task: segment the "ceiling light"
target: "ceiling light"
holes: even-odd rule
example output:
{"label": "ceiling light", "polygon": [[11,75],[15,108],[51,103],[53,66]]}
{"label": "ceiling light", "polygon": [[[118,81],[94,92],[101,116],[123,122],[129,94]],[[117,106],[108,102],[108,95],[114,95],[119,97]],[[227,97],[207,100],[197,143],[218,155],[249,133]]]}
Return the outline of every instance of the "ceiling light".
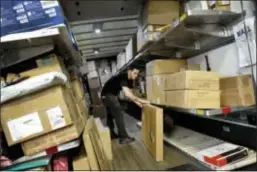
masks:
{"label": "ceiling light", "polygon": [[99,49],[94,49],[94,54],[99,54]]}
{"label": "ceiling light", "polygon": [[97,32],[97,34],[101,33],[101,29],[98,28],[94,30],[96,34]]}

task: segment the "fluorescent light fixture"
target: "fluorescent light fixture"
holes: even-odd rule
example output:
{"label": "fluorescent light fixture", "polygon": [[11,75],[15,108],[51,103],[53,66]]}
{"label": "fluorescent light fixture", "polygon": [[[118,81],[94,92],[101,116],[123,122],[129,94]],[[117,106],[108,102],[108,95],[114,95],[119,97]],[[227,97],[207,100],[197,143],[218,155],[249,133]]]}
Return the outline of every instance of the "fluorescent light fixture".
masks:
{"label": "fluorescent light fixture", "polygon": [[94,54],[99,54],[99,49],[94,49],[93,52],[94,50]]}
{"label": "fluorescent light fixture", "polygon": [[97,32],[97,34],[101,33],[101,29],[98,28],[94,30],[96,34]]}

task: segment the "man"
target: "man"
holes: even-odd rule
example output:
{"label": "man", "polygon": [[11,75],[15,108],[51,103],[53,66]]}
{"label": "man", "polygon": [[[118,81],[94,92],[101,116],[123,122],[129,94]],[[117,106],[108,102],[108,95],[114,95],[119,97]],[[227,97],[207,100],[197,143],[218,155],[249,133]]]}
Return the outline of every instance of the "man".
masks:
{"label": "man", "polygon": [[[107,87],[105,86],[102,91],[102,97],[107,110],[107,124],[110,130],[110,133],[113,140],[113,138],[117,138],[119,137],[120,144],[124,144],[129,143],[134,141],[135,139],[129,136],[126,131],[123,116],[124,116],[124,112],[119,102],[118,97],[119,94],[121,90],[124,92],[125,96],[131,100],[133,102],[140,107],[142,107],[144,103],[145,104],[146,104],[150,103],[146,100],[141,99],[137,97],[132,93],[131,89],[133,86],[133,81],[135,81],[138,76],[139,72],[139,69],[134,66],[132,66],[126,71],[128,72],[123,73],[118,76],[116,76],[110,80]],[[114,131],[114,125],[113,120],[114,118],[118,131],[118,136]]]}

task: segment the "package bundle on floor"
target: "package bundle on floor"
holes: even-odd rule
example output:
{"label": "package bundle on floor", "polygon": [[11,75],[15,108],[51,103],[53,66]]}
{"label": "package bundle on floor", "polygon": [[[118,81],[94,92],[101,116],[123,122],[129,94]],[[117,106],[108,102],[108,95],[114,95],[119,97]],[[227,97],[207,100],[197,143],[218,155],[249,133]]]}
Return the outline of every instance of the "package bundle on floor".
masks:
{"label": "package bundle on floor", "polygon": [[[25,156],[34,156],[54,147],[56,147],[58,152],[58,146],[63,145],[70,146],[65,143],[71,142],[80,136],[84,128],[88,116],[86,108],[86,103],[83,89],[80,80],[76,75],[70,76],[67,71],[61,59],[54,55],[47,58],[47,64],[45,59],[40,59],[36,61],[38,66],[37,68],[20,73],[15,77],[22,81],[15,84],[7,86],[1,89],[1,123],[8,145],[11,146],[20,143]],[[66,149],[62,147],[60,150]],[[10,74],[8,76],[15,76]]]}

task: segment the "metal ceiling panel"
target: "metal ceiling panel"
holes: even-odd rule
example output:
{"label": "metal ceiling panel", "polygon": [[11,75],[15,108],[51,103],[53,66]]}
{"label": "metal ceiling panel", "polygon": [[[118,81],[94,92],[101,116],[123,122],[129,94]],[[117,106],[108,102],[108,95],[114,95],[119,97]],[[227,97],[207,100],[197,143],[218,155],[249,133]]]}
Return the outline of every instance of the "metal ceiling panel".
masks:
{"label": "metal ceiling panel", "polygon": [[100,55],[102,55],[112,53],[116,53],[116,55],[124,49],[123,48],[119,49],[115,49],[103,51],[101,51],[97,54],[96,54],[92,52],[90,53],[91,52],[83,53],[83,57],[85,57],[85,58],[89,56]]}
{"label": "metal ceiling panel", "polygon": [[120,45],[122,46],[118,46],[108,47],[100,48],[100,52],[103,51],[113,50],[118,49],[122,49],[120,50],[125,49],[125,46]]}
{"label": "metal ceiling panel", "polygon": [[72,26],[72,30],[74,34],[86,32],[93,32],[93,24],[89,24],[85,25],[80,25]]}
{"label": "metal ceiling panel", "polygon": [[131,38],[131,35],[127,35],[129,36],[119,36],[104,38],[89,40],[77,41],[78,46],[87,45],[97,44],[104,43],[114,42],[127,41]]}
{"label": "metal ceiling panel", "polygon": [[93,39],[107,37],[111,37],[123,35],[130,35],[136,33],[136,30],[138,29],[121,29],[117,30],[114,30],[102,32],[98,34],[94,33],[79,34],[75,35],[77,41],[83,40],[86,39]]}
{"label": "metal ceiling panel", "polygon": [[118,42],[104,43],[91,45],[83,46],[79,46],[79,49],[82,50],[97,48],[109,47],[114,46],[123,46],[125,47],[127,43],[128,45],[128,41],[124,41],[122,42]]}
{"label": "metal ceiling panel", "polygon": [[123,20],[121,21],[116,21],[103,23],[103,30],[111,30],[115,29],[130,28],[137,28],[137,22],[138,24],[137,20]]}
{"label": "metal ceiling panel", "polygon": [[89,60],[100,58],[106,57],[110,57],[117,56],[117,52],[112,52],[114,53],[108,53],[100,54],[94,55],[96,54],[89,56],[85,56],[81,57],[84,58],[88,60],[91,59]]}

